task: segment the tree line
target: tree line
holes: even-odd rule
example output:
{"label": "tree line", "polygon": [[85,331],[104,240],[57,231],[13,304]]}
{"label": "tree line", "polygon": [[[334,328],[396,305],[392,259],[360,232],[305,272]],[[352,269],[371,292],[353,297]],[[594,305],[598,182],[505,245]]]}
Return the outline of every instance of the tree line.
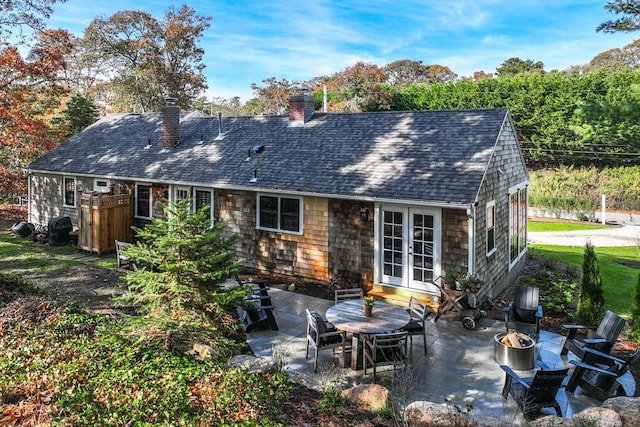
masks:
{"label": "tree line", "polygon": [[[107,112],[137,112],[160,111],[167,96],[175,97],[182,110],[198,109],[208,115],[222,110],[225,115],[286,114],[289,97],[302,87],[316,96],[317,108],[335,112],[486,108],[505,107],[510,109],[527,162],[532,167],[567,165],[609,166],[638,164],[640,149],[638,122],[640,95],[640,40],[599,54],[587,64],[574,66],[567,70],[545,70],[542,61],[509,57],[492,72],[478,71],[471,76],[459,76],[447,66],[403,58],[382,66],[361,62],[330,75],[315,77],[306,81],[290,81],[272,76],[250,86],[255,97],[242,104],[239,97],[207,99],[201,95],[207,88],[200,40],[210,25],[211,17],[198,15],[193,8],[184,5],[177,9],[171,6],[160,20],[143,11],[124,10],[106,18],[98,17],[90,22],[80,38],[62,30],[47,29],[45,24],[54,4],[65,0],[15,0],[0,10],[0,194],[4,199],[8,193],[24,194],[26,182],[23,169],[31,160],[83,129]],[[598,30],[605,32],[632,31],[638,29],[637,16],[617,3],[640,5],[640,1],[616,0],[604,7],[629,18],[604,23]]]}

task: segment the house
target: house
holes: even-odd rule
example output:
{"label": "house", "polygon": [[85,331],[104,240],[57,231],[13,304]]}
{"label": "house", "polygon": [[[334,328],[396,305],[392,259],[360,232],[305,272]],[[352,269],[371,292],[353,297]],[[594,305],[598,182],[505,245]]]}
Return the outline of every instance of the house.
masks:
{"label": "house", "polygon": [[269,272],[327,281],[339,278],[349,285],[393,291],[440,294],[435,285],[447,269],[475,273],[483,277],[494,294],[514,280],[524,263],[526,244],[527,193],[528,177],[509,112],[505,109],[352,113],[315,113],[314,98],[308,95],[293,95],[288,116],[214,117],[182,113],[170,100],[162,113],[114,114],[103,118],[29,165],[29,213],[31,220],[45,224],[50,217],[65,215],[77,223],[80,192],[103,192],[132,195],[132,221],[136,227],[163,213],[155,204],[163,198],[176,200],[190,196],[196,208],[209,205],[212,221],[226,221],[229,231],[239,235],[238,254],[244,266]]}

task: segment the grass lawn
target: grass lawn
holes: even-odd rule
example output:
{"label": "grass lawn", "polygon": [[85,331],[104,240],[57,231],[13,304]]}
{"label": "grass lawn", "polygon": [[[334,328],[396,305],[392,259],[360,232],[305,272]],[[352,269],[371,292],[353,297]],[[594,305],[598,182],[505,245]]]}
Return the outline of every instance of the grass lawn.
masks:
{"label": "grass lawn", "polygon": [[595,224],[586,222],[561,222],[539,221],[528,221],[528,232],[550,232],[561,231],[584,230],[610,228],[613,226]]}
{"label": "grass lawn", "polygon": [[[635,246],[627,247],[598,247],[594,248],[601,274],[605,303],[607,308],[625,317],[629,317],[633,308],[632,299],[635,287],[637,283],[640,266],[640,248]],[[577,247],[546,245],[530,245],[529,249],[533,252],[558,261],[581,268],[584,254],[584,247]]]}

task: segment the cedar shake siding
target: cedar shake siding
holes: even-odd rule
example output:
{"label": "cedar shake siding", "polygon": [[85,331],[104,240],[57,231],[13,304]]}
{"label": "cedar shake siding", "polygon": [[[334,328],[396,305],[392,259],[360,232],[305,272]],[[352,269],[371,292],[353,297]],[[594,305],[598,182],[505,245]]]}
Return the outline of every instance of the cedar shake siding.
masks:
{"label": "cedar shake siding", "polygon": [[[160,200],[200,192],[200,203],[213,202],[212,219],[226,223],[225,233],[238,234],[237,257],[241,265],[261,271],[323,281],[339,280],[346,286],[370,287],[376,285],[429,292],[438,292],[431,282],[448,269],[477,272],[496,293],[514,279],[524,263],[521,251],[512,263],[509,251],[509,190],[526,188],[528,177],[511,120],[507,109],[346,113],[323,113],[314,111],[314,97],[298,95],[292,97],[288,115],[240,117],[209,117],[196,112],[185,113],[170,104],[160,113],[108,115],[29,164],[29,221],[43,225],[54,216],[68,216],[77,224],[81,190],[92,191],[96,179],[107,180],[114,194],[134,194],[133,224],[141,228],[152,217],[162,216]],[[495,251],[487,255],[486,204],[495,200]],[[76,207],[65,205],[64,176],[76,178]],[[266,229],[257,227],[259,200],[265,200]],[[290,210],[297,204],[290,200],[281,205],[283,199],[299,199],[302,218]],[[144,215],[135,215],[138,206]]]}
{"label": "cedar shake siding", "polygon": [[[373,235],[374,222],[373,217],[373,204],[333,199],[329,201],[329,263],[330,279],[340,279],[345,287],[361,287],[366,288],[372,285],[374,281],[373,274],[374,244]],[[366,223],[361,218],[361,209],[368,209],[369,219]]]}
{"label": "cedar shake siding", "polygon": [[[493,156],[490,162],[478,196],[475,225],[476,229],[476,271],[484,277],[486,281],[494,286],[494,296],[515,280],[525,261],[523,256],[517,265],[509,270],[509,188],[528,180],[528,176],[517,144],[512,143],[516,138],[511,125],[506,121],[496,145]],[[487,256],[486,221],[486,204],[495,199],[495,241],[496,251]]]}
{"label": "cedar shake siding", "polygon": [[459,272],[466,272],[468,268],[468,244],[469,240],[468,225],[468,218],[465,210],[443,209],[442,218],[442,275],[444,275],[445,271],[450,269]]}

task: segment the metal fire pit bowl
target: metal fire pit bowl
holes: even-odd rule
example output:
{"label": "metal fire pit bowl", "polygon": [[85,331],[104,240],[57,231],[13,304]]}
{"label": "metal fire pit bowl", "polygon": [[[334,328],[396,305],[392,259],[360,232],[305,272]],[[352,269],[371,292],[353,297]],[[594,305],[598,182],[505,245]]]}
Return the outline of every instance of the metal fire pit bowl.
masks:
{"label": "metal fire pit bowl", "polygon": [[528,343],[523,347],[513,347],[502,344],[501,340],[507,335],[507,331],[502,333],[499,333],[494,336],[494,360],[500,365],[506,365],[516,370],[530,370],[534,368],[535,354],[535,340],[532,338],[524,334],[518,334],[521,340],[528,341]]}

